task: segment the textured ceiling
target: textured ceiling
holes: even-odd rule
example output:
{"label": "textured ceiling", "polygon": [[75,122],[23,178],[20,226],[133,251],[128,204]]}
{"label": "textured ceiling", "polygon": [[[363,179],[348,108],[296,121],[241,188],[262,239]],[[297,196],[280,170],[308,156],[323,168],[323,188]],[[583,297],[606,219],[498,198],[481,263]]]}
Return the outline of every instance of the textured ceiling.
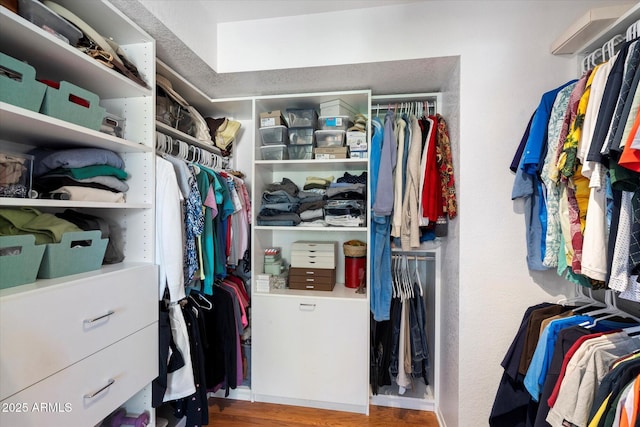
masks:
{"label": "textured ceiling", "polygon": [[217,23],[230,22],[246,20],[264,19],[280,17],[305,15],[319,13],[394,5],[419,2],[427,0],[325,0],[321,1],[315,0],[227,0],[198,0],[198,6],[211,12],[206,14]]}
{"label": "textured ceiling", "polygon": [[446,57],[332,66],[231,73],[217,73],[177,37],[137,0],[110,0],[110,2],[152,36],[156,41],[157,57],[205,94],[214,98],[225,98],[257,95],[359,89],[371,89],[374,94],[394,94],[438,91],[447,86],[448,80],[458,63],[458,57]]}

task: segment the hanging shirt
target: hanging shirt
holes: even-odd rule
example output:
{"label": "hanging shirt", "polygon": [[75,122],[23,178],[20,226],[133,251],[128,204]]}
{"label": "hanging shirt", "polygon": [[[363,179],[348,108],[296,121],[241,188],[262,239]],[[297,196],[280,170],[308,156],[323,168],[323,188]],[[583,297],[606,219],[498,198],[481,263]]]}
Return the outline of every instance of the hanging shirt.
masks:
{"label": "hanging shirt", "polygon": [[396,162],[397,150],[397,146],[393,128],[393,118],[394,112],[388,111],[385,117],[383,140],[377,177],[377,182],[375,199],[375,203],[373,209],[375,215],[386,216],[391,215],[394,205],[394,182],[393,175]]}
{"label": "hanging shirt", "polygon": [[396,162],[394,177],[394,197],[393,214],[391,222],[391,236],[396,237],[400,237],[402,228],[403,214],[402,210],[404,194],[403,189],[403,183],[405,179],[406,171],[404,165],[404,161],[406,157],[405,151],[406,147],[404,140],[406,122],[401,117],[395,120],[394,135],[396,142],[397,149]]}
{"label": "hanging shirt", "polygon": [[538,169],[542,167],[543,156],[547,147],[547,126],[552,107],[558,92],[576,81],[570,81],[559,87],[544,94],[536,110],[532,123],[529,135],[522,159],[517,171],[512,192],[512,199],[525,199],[525,224],[527,231],[527,262],[530,270],[544,270],[547,268],[541,263],[544,257],[543,238],[546,234],[546,208],[542,195],[542,184],[539,178]]}
{"label": "hanging shirt", "polygon": [[163,299],[165,289],[168,289],[170,301],[175,302],[185,297],[183,262],[183,239],[182,235],[183,225],[182,204],[183,200],[172,164],[156,155],[156,219],[155,223],[156,231],[156,261],[159,266],[159,300]]}
{"label": "hanging shirt", "polygon": [[454,173],[451,147],[447,125],[445,120],[441,115],[437,115],[436,157],[440,177],[443,208],[443,213],[453,220],[457,215],[457,204]]}
{"label": "hanging shirt", "polygon": [[558,92],[550,116],[548,126],[548,147],[540,176],[545,186],[546,192],[547,220],[547,226],[545,238],[545,243],[546,249],[543,261],[543,265],[550,268],[558,266],[558,251],[560,247],[562,239],[559,216],[559,200],[560,194],[556,181],[552,180],[549,175],[549,170],[560,142],[560,136],[563,129],[564,119],[567,112],[572,94],[578,83],[577,82],[567,86]]}
{"label": "hanging shirt", "polygon": [[[419,181],[420,175],[420,163],[422,146],[421,141],[421,133],[415,116],[411,116],[410,123],[412,140],[410,141],[406,174],[407,178],[406,188],[402,206],[402,215],[401,240],[403,251],[412,248],[416,248],[420,246],[420,235],[419,231],[420,221],[418,201],[418,193],[420,185]],[[438,185],[438,189],[436,196],[440,210],[442,209],[440,188]]]}

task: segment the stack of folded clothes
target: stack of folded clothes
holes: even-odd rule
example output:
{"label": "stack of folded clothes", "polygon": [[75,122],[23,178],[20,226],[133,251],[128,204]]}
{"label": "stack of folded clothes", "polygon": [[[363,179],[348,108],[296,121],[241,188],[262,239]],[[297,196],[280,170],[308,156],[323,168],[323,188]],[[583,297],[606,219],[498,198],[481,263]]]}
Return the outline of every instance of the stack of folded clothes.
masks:
{"label": "stack of folded clothes", "polygon": [[285,177],[281,182],[275,182],[267,185],[262,194],[262,198],[260,210],[257,219],[258,225],[265,226],[297,226],[301,221],[300,215],[297,212],[300,203],[298,186],[289,179]]}
{"label": "stack of folded clothes", "polygon": [[42,212],[34,208],[26,207],[20,208],[0,208],[0,236],[27,235],[34,235],[36,244],[59,243],[64,233],[82,231],[82,229],[69,221],[58,217],[52,214]]}
{"label": "stack of folded clothes", "polygon": [[34,169],[33,173],[34,177],[33,188],[40,193],[41,198],[50,198],[77,201],[92,201],[116,203],[125,203],[125,194],[129,188],[125,181],[128,177],[123,160],[118,154],[110,150],[95,148],[78,148],[74,149],[56,150],[38,149],[31,153],[35,156]]}
{"label": "stack of folded clothes", "polygon": [[300,199],[300,204],[298,211],[302,221],[299,226],[328,226],[324,219],[324,211],[326,194],[326,190],[335,177],[331,176],[324,178],[311,176],[306,178],[305,184],[302,191],[297,195]]}
{"label": "stack of folded clothes", "polygon": [[354,227],[366,225],[366,196],[367,174],[365,171],[360,176],[355,176],[345,172],[344,176],[337,179],[337,183],[332,183],[326,191],[326,203],[324,209],[324,215],[325,221],[328,225],[337,226]]}

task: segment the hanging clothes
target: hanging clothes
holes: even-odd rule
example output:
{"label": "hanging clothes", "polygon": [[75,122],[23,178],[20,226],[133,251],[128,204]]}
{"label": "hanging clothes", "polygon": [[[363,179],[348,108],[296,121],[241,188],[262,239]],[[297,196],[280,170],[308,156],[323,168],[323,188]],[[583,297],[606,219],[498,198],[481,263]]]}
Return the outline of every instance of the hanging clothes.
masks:
{"label": "hanging clothes", "polygon": [[[595,317],[600,310],[579,314],[580,306],[565,306],[549,303],[543,303],[527,308],[519,329],[502,363],[505,371],[499,386],[489,420],[491,426],[587,426],[593,408],[600,405],[597,391],[604,376],[620,357],[633,354],[640,350],[640,340],[624,331],[639,327],[638,319],[631,316],[621,316],[623,312],[612,310],[614,318]],[[528,348],[535,348],[529,364],[529,352]]]}
{"label": "hanging clothes", "polygon": [[[637,249],[636,236],[640,230],[635,214],[633,198],[640,185],[640,174],[633,170],[632,156],[622,154],[637,132],[636,120],[640,103],[640,72],[640,41],[628,40],[609,58],[585,72],[574,86],[567,103],[567,88],[547,92],[542,100],[553,98],[552,114],[538,117],[541,106],[549,102],[541,102],[531,122],[531,129],[546,130],[549,140],[547,145],[533,144],[530,131],[524,149],[519,146],[517,152],[524,152],[515,176],[512,198],[525,200],[525,224],[527,235],[527,264],[529,269],[540,270],[556,266],[559,275],[573,282],[596,289],[607,288],[619,291],[621,297],[640,302],[640,285],[637,280],[636,261],[631,254]],[[541,183],[536,181],[538,167],[527,170],[527,151],[531,159],[536,157],[534,153],[543,152]],[[563,128],[558,133],[559,117],[564,108]],[[571,125],[565,134],[565,126],[569,120]]]}
{"label": "hanging clothes", "polygon": [[395,384],[398,388],[398,393],[402,394],[414,388],[414,381],[419,380],[428,385],[429,360],[426,327],[426,312],[424,300],[424,293],[419,275],[417,260],[415,269],[411,269],[406,255],[398,255],[393,257],[393,293],[390,310],[390,320],[381,322],[372,322],[372,328],[374,332],[372,339],[373,346],[372,353],[373,360],[372,369],[372,388],[375,395],[380,387]]}

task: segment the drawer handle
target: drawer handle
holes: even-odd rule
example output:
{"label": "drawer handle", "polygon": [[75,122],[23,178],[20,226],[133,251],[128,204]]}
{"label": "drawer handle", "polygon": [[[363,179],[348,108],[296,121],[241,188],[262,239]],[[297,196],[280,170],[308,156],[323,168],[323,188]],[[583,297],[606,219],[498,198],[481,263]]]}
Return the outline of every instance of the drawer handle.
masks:
{"label": "drawer handle", "polygon": [[109,379],[107,384],[103,387],[96,391],[90,394],[85,394],[84,397],[86,399],[91,399],[95,397],[107,389],[115,383],[115,379]]}
{"label": "drawer handle", "polygon": [[96,322],[102,319],[110,316],[116,313],[114,312],[116,311],[111,310],[106,313],[106,314],[96,317],[92,319],[86,319],[84,320],[84,324],[91,324]]}
{"label": "drawer handle", "polygon": [[306,281],[309,282],[313,282],[316,280],[313,278],[307,278]]}
{"label": "drawer handle", "polygon": [[313,271],[306,271],[306,274],[309,275],[313,275],[316,273]]}
{"label": "drawer handle", "polygon": [[[300,307],[299,307],[301,311],[314,311],[316,306],[316,304],[304,303],[300,303]],[[313,288],[313,287],[314,286],[310,287]]]}

